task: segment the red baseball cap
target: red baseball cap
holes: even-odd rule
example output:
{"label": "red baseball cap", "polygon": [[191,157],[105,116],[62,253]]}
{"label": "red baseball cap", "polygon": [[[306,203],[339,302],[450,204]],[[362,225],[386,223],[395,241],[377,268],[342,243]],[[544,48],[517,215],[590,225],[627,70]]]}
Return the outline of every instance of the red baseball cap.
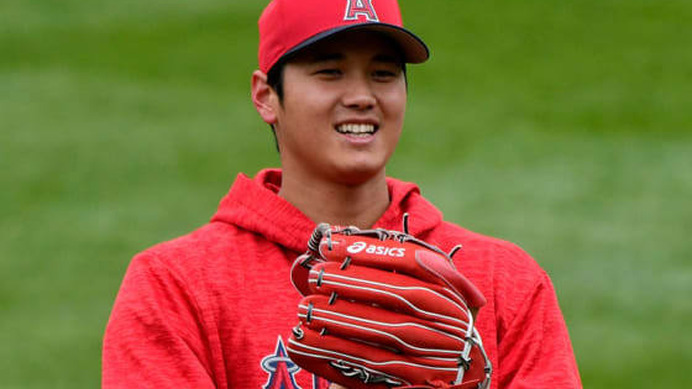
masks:
{"label": "red baseball cap", "polygon": [[259,20],[259,49],[258,54],[260,70],[266,73],[278,62],[285,57],[322,39],[344,31],[356,29],[365,29],[382,32],[392,38],[399,46],[404,56],[404,60],[409,63],[423,63],[429,58],[429,50],[421,39],[403,27],[398,0],[272,0],[264,10]]}

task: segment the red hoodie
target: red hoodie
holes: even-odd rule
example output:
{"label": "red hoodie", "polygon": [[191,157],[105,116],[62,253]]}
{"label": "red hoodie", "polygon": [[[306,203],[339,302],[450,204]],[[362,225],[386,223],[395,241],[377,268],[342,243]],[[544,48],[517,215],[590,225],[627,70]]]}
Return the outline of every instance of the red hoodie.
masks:
{"label": "red hoodie", "polygon": [[[301,297],[288,280],[292,261],[303,251],[316,224],[277,194],[281,180],[281,170],[263,170],[254,180],[240,174],[210,223],[185,236],[153,247],[135,256],[128,269],[113,308],[103,340],[103,388],[237,388],[294,389],[326,388],[328,383],[299,368],[288,359],[285,346],[292,327],[297,324],[297,305]],[[479,311],[477,325],[494,368],[492,388],[579,388],[581,384],[567,330],[549,277],[527,254],[513,244],[474,233],[444,221],[440,212],[422,196],[414,184],[388,179],[391,204],[374,227],[400,230],[404,212],[410,215],[409,232],[447,252],[460,243],[464,247],[455,257],[457,268],[482,291],[489,303]]]}

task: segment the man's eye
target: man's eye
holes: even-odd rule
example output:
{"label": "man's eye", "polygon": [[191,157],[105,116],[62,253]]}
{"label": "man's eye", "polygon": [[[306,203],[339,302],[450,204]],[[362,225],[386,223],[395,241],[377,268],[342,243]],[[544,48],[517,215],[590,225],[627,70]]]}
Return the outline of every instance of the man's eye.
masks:
{"label": "man's eye", "polygon": [[326,69],[321,69],[316,72],[316,74],[324,75],[329,76],[337,76],[341,74],[341,71],[338,69],[332,68],[328,68]]}
{"label": "man's eye", "polygon": [[393,78],[397,76],[397,73],[389,70],[378,70],[374,72],[373,73],[374,77],[380,79],[386,79]]}

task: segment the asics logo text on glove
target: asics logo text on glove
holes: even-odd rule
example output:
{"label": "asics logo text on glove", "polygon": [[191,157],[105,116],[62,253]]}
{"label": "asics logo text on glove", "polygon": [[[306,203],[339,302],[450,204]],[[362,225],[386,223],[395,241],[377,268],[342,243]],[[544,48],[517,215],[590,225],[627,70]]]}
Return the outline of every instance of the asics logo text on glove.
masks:
{"label": "asics logo text on glove", "polygon": [[366,253],[400,258],[405,256],[406,250],[405,248],[397,247],[389,247],[383,246],[369,245],[365,242],[359,241],[354,243],[347,247],[346,251],[351,254],[357,254],[363,251],[367,252]]}

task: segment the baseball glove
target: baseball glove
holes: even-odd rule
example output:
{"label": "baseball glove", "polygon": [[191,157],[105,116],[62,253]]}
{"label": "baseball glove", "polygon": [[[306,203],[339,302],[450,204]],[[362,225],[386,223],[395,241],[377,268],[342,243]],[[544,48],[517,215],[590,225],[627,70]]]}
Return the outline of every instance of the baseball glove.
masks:
{"label": "baseball glove", "polygon": [[322,224],[317,227],[308,243],[308,250],[294,262],[291,274],[292,283],[304,297],[298,307],[299,324],[293,330],[287,350],[291,360],[306,370],[351,389],[425,388],[452,389],[487,388],[490,384],[491,366],[484,350],[480,336],[474,327],[475,312],[487,302],[480,291],[454,268],[451,257],[456,250],[449,254],[408,234],[405,216],[403,232],[380,229],[360,230],[354,227],[340,228]]}

